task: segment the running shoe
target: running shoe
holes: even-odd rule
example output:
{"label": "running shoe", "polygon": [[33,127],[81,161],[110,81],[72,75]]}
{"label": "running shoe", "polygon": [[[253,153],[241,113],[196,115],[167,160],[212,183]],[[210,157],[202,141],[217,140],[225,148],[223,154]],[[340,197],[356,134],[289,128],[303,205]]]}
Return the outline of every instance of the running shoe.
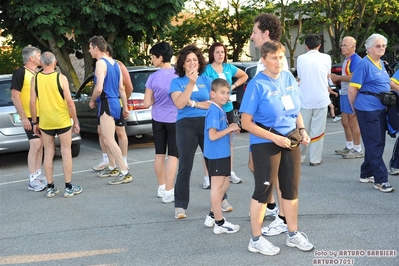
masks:
{"label": "running shoe", "polygon": [[129,172],[125,175],[124,175],[121,173],[113,179],[108,181],[108,184],[112,185],[116,185],[124,183],[128,183],[132,182],[132,176]]}

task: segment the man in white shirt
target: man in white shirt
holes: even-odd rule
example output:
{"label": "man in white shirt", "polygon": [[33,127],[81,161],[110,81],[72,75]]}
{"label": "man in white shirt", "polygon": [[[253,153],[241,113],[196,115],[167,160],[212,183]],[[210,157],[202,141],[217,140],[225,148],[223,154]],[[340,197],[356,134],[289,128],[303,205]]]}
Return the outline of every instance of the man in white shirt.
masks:
{"label": "man in white shirt", "polygon": [[331,71],[331,58],[329,55],[319,52],[321,45],[321,36],[312,33],[305,38],[305,44],[308,52],[299,56],[297,60],[297,65],[298,77],[300,81],[300,89],[302,93],[302,102],[301,112],[305,126],[311,139],[311,144],[308,146],[301,145],[301,163],[306,159],[308,148],[309,150],[310,166],[319,166],[322,162],[322,155],[328,107],[330,101],[328,89],[328,77]]}

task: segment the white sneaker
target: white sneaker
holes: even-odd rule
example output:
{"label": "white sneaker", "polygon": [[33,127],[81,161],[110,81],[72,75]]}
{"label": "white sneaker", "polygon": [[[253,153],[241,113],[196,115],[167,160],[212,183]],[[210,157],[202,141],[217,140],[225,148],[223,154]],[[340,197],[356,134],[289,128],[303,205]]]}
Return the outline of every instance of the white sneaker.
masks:
{"label": "white sneaker", "polygon": [[336,122],[341,120],[341,117],[337,116],[336,116],[332,119],[335,124]]}
{"label": "white sneaker", "polygon": [[47,186],[48,182],[47,184],[47,180],[46,177],[41,174],[37,175],[36,179],[44,185]]}
{"label": "white sneaker", "polygon": [[215,224],[215,219],[210,216],[209,217],[209,213],[206,217],[204,224],[205,226],[209,227],[213,227]]}
{"label": "white sneaker", "polygon": [[277,235],[282,233],[286,233],[288,230],[288,226],[284,223],[282,219],[277,216],[276,215],[276,219],[267,226],[261,229],[262,235],[268,236],[272,236]]}
{"label": "white sneaker", "polygon": [[359,182],[364,183],[374,183],[374,176],[370,176],[372,177],[359,178]]}
{"label": "white sneaker", "polygon": [[280,252],[280,248],[275,246],[270,242],[261,236],[258,241],[253,241],[251,237],[248,247],[249,252],[260,253],[264,255],[275,255],[279,253]]}
{"label": "white sneaker", "polygon": [[210,189],[210,183],[209,176],[204,176],[203,188],[206,189]]}
{"label": "white sneaker", "polygon": [[304,251],[309,251],[313,249],[314,247],[308,240],[308,238],[306,234],[301,232],[295,232],[295,235],[291,237],[289,235],[286,242],[286,244],[287,246],[292,247],[296,247],[301,250]]}
{"label": "white sneaker", "polygon": [[237,184],[242,183],[242,180],[234,173],[236,172],[231,172],[231,174],[229,178],[230,182],[234,183],[232,184]]}
{"label": "white sneaker", "polygon": [[162,188],[163,187],[158,187],[157,196],[157,197],[162,198],[163,198],[165,192],[165,188],[164,187]]}
{"label": "white sneaker", "polygon": [[213,232],[216,234],[231,233],[236,233],[240,228],[240,226],[238,225],[230,224],[232,223],[228,222],[225,220],[223,225],[220,226],[215,223]]}
{"label": "white sneaker", "polygon": [[276,205],[272,210],[268,208],[266,208],[265,217],[275,217],[277,216],[279,211],[279,207]]}
{"label": "white sneaker", "polygon": [[162,198],[162,202],[165,203],[170,203],[174,202],[174,189],[173,189],[169,191],[164,190],[164,193]]}
{"label": "white sneaker", "polygon": [[103,161],[97,165],[96,165],[91,168],[95,171],[101,171],[108,167],[109,165],[109,163],[107,162],[103,162]]}
{"label": "white sneaker", "polygon": [[44,190],[47,186],[48,185],[45,185],[37,179],[32,180],[34,181],[29,181],[28,184],[28,189],[33,191],[35,192],[39,192]]}

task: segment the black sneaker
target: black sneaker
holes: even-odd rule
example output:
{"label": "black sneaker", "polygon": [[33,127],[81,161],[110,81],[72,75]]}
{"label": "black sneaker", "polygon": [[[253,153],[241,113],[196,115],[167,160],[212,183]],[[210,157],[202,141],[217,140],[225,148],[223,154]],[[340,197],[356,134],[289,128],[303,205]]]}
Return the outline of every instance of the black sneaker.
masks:
{"label": "black sneaker", "polygon": [[394,191],[394,187],[393,187],[387,182],[383,183],[376,183],[374,184],[374,188],[381,191],[382,192],[390,192]]}

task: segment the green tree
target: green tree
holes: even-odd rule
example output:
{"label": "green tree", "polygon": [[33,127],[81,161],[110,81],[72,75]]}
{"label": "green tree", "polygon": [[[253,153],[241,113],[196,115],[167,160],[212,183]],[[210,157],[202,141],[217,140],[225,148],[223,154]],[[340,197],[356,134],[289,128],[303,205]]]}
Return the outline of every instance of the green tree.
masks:
{"label": "green tree", "polygon": [[327,31],[332,45],[332,54],[333,60],[340,60],[341,56],[340,49],[340,42],[343,37],[347,35],[353,36],[357,41],[357,48],[361,51],[365,41],[375,30],[377,25],[386,22],[390,21],[397,24],[399,15],[397,11],[399,8],[399,0],[357,0],[359,1],[347,0],[336,1],[330,0],[312,0],[308,3],[307,7],[311,13],[311,19],[305,20],[304,25],[305,31],[316,33],[323,29]]}
{"label": "green tree", "polygon": [[276,6],[277,15],[279,15],[282,26],[282,33],[281,42],[286,45],[289,51],[290,57],[290,66],[293,67],[294,66],[295,54],[296,48],[299,42],[299,40],[302,34],[302,30],[303,18],[306,13],[306,6],[302,0],[291,2],[293,1],[287,0],[279,0]]}
{"label": "green tree", "polygon": [[11,34],[17,45],[24,46],[28,44],[38,46],[44,50],[51,50],[55,55],[61,70],[68,78],[73,88],[77,88],[80,84],[78,77],[72,66],[69,54],[77,53],[84,58],[86,76],[93,71],[93,61],[88,51],[88,39],[95,35],[103,35],[115,50],[115,57],[125,62],[129,62],[129,57],[128,47],[132,44],[127,42],[128,36],[131,36],[133,41],[139,41],[144,40],[150,42],[156,36],[161,36],[165,25],[169,24],[170,18],[175,15],[183,8],[184,0],[169,0],[165,1],[149,0],[144,1],[138,0],[104,0],[100,1],[94,0],[73,0],[67,1],[55,0],[49,1],[23,0],[13,0],[1,5],[0,20],[0,28],[6,29],[5,34]]}
{"label": "green tree", "polygon": [[11,42],[11,37],[8,36],[4,42],[3,40],[3,49],[0,50],[0,74],[9,74],[14,72],[17,68],[23,64],[21,54],[23,49],[18,46],[13,45],[12,40]]}
{"label": "green tree", "polygon": [[168,39],[172,44],[175,51],[188,44],[192,43],[203,44],[202,48],[206,50],[213,42],[228,42],[229,58],[234,61],[238,61],[240,56],[243,52],[243,48],[248,41],[252,30],[254,16],[262,11],[270,9],[271,4],[267,1],[262,2],[256,1],[229,0],[226,7],[221,7],[219,2],[208,0],[202,1],[194,0],[190,2],[192,8],[186,8],[182,13],[175,17],[173,21],[176,25],[170,28],[166,35]]}

